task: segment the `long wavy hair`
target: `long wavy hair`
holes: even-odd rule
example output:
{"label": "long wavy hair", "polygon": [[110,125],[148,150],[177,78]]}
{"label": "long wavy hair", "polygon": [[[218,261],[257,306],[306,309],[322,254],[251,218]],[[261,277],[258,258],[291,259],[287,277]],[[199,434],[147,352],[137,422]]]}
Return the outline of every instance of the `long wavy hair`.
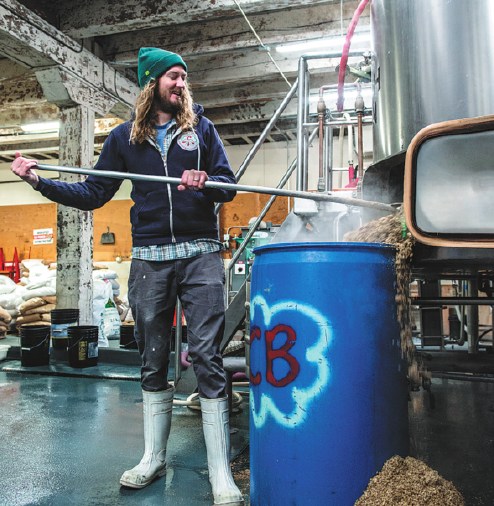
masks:
{"label": "long wavy hair", "polygon": [[[131,135],[130,139],[132,143],[143,143],[148,137],[155,138],[156,134],[155,125],[155,120],[157,116],[154,106],[154,100],[157,89],[157,81],[153,78],[143,89],[140,93],[136,101]],[[184,131],[191,130],[197,122],[197,117],[193,110],[193,103],[192,94],[187,83],[182,92],[182,107],[175,117],[178,126]]]}

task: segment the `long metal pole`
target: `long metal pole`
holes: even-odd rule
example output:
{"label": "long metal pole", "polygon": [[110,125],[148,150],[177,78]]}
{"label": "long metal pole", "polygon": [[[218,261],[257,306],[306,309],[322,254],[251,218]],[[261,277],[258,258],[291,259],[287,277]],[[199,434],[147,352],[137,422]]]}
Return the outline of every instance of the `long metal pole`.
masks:
{"label": "long metal pole", "polygon": [[[303,191],[296,191],[267,187],[244,185],[211,181],[205,181],[205,188],[210,188],[266,194],[302,198],[317,201],[329,201],[344,204],[350,206],[364,207],[391,212],[397,212],[393,206],[382,203],[357,199],[333,196],[322,193],[314,193]],[[180,178],[176,178],[164,176],[158,176],[112,171],[104,171],[100,170],[38,164],[37,168],[41,170],[96,176],[119,179],[125,179],[141,181],[151,181],[168,184],[178,185],[182,184]]]}

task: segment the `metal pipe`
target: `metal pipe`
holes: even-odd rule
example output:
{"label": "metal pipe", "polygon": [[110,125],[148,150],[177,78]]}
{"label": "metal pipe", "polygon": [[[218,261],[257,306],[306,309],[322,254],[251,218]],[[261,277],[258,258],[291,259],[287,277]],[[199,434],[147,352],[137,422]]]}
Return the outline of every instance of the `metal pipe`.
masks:
{"label": "metal pipe", "polygon": [[482,297],[447,297],[433,298],[411,297],[411,305],[423,306],[446,305],[444,306],[453,305],[463,305],[467,306],[470,305],[474,306],[485,305],[490,305],[494,304],[494,298]]}
{"label": "metal pipe", "polygon": [[319,124],[318,128],[319,136],[319,148],[318,152],[319,156],[319,170],[318,185],[317,189],[321,192],[326,190],[324,179],[324,139],[325,141],[324,123],[326,112],[326,106],[324,101],[322,97],[322,93],[320,93],[317,108]]}
{"label": "metal pipe", "polygon": [[489,383],[494,383],[494,379],[492,376],[485,374],[485,368],[482,368],[481,376],[472,376],[472,374],[479,374],[477,369],[475,370],[471,365],[468,369],[468,372],[442,372],[434,371],[433,378],[440,378],[457,380],[464,381],[474,382]]}
{"label": "metal pipe", "polygon": [[325,163],[324,186],[324,191],[333,191],[333,161],[332,163],[333,155],[333,131],[331,127],[325,124],[324,129],[324,145],[325,155],[324,159]]}
{"label": "metal pipe", "polygon": [[436,371],[455,372],[455,373],[464,372],[483,374],[494,374],[494,357],[492,353],[481,352],[475,355],[474,360],[467,351],[445,350],[447,351],[431,350],[417,352],[417,357],[427,368],[427,370],[433,373]]}
{"label": "metal pipe", "polygon": [[[299,60],[298,69],[298,96],[297,119],[297,190],[302,191],[307,190],[307,179],[308,137],[305,125],[307,121],[309,113],[309,80],[307,76],[308,72],[308,60],[313,59],[323,59],[340,58],[342,53],[324,53],[309,55],[302,55]],[[347,56],[360,56],[362,52],[349,52]]]}
{"label": "metal pipe", "polygon": [[[474,354],[478,353],[479,330],[478,326],[479,322],[479,313],[477,305],[473,306],[469,304],[466,308],[467,323],[467,338],[468,354]],[[478,294],[478,284],[477,280],[471,280],[467,282],[469,296],[475,295],[476,297]]]}
{"label": "metal pipe", "polygon": [[339,242],[343,238],[341,237],[340,239],[340,223],[342,219],[343,218],[350,215],[349,211],[347,208],[346,210],[339,213],[338,214],[335,219],[333,228],[334,230],[334,235],[335,241]]}
{"label": "metal pipe", "polygon": [[[352,165],[353,165],[354,157],[354,150],[353,129],[353,124],[349,124],[351,125],[348,125],[348,140],[347,151],[348,155],[347,166]],[[350,121],[350,117],[348,113],[344,113],[345,118]]]}
{"label": "metal pipe", "polygon": [[[335,120],[331,119],[328,123],[333,126],[344,126],[355,125],[356,121],[355,120],[351,121],[343,120]],[[305,128],[313,128],[318,126],[318,122],[308,122],[303,124],[304,129]],[[364,125],[367,124],[372,124],[373,120],[370,118],[366,119],[364,118],[362,122]]]}
{"label": "metal pipe", "polygon": [[297,190],[306,190],[306,165],[308,146],[306,131],[304,124],[307,120],[308,113],[307,80],[308,80],[306,76],[308,67],[306,58],[301,57],[299,61],[298,72],[298,93],[297,116],[297,175],[296,186]]}
{"label": "metal pipe", "polygon": [[466,307],[463,305],[461,305],[460,310],[460,319],[459,317],[460,323],[460,337],[458,343],[461,346],[463,346],[466,340],[465,322],[466,312]]}
{"label": "metal pipe", "polygon": [[[364,207],[391,212],[397,212],[393,206],[386,204],[358,199],[340,197],[319,193],[314,193],[303,191],[296,191],[279,189],[275,188],[227,183],[212,181],[205,181],[205,188],[214,188],[228,190],[239,191],[301,198],[318,201],[329,201],[351,206]],[[167,177],[112,171],[108,171],[60,166],[54,166],[43,164],[38,164],[37,168],[41,170],[54,171],[77,174],[89,175],[119,179],[125,179],[141,181],[152,181],[166,184],[181,185],[180,178]]]}
{"label": "metal pipe", "polygon": [[358,140],[358,177],[361,182],[363,177],[364,172],[363,167],[363,158],[364,160],[363,151],[363,121],[364,105],[364,101],[362,97],[359,93],[355,103],[355,109],[357,113]]}
{"label": "metal pipe", "polygon": [[[465,326],[466,312],[466,306],[462,305],[459,308],[460,333],[458,341],[458,346],[463,346],[465,343],[467,337],[466,332]],[[460,296],[465,293],[465,280],[459,282],[459,292]],[[454,308],[458,312],[458,306]]]}
{"label": "metal pipe", "polygon": [[[344,149],[344,127],[340,125],[338,135],[338,155],[337,164],[340,168],[344,166],[344,155],[343,157]],[[342,183],[343,179],[342,172],[338,172],[337,187],[340,188],[344,185]],[[345,171],[348,172],[348,168],[346,168]]]}
{"label": "metal pipe", "polygon": [[327,108],[324,99],[324,91],[332,86],[329,85],[320,87],[317,108],[319,122],[319,170],[318,191],[325,192],[329,191],[333,189],[332,178],[332,129],[326,122]]}

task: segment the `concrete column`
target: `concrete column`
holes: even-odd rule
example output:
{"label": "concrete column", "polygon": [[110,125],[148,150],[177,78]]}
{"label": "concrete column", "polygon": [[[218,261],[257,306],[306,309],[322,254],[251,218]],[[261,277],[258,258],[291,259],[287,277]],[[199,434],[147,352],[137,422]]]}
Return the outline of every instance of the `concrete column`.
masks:
{"label": "concrete column", "polygon": [[[92,268],[93,246],[93,211],[82,211],[61,205],[57,205],[57,309],[78,308],[80,316],[80,324],[92,324]],[[93,166],[94,146],[94,112],[86,107],[79,105],[61,109],[60,146],[59,164],[64,166],[83,167],[89,167]],[[72,182],[83,180],[85,176],[60,173],[60,180]]]}

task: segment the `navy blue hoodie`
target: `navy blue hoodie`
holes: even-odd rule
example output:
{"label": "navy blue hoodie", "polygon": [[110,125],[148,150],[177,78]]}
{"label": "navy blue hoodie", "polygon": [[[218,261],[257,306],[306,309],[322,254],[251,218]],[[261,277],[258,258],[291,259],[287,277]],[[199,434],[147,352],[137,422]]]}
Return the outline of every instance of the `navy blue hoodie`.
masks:
{"label": "navy blue hoodie", "polygon": [[[212,122],[203,116],[203,107],[195,104],[195,111],[198,116],[198,124],[194,127],[194,131],[182,132],[179,128],[175,133],[165,159],[152,140],[130,144],[131,122],[124,123],[116,127],[106,139],[95,169],[180,178],[184,170],[196,169],[207,172],[210,181],[236,183],[235,177],[231,169],[222,143]],[[218,239],[218,226],[214,206],[215,202],[229,202],[235,197],[236,191],[207,188],[200,191],[187,190],[179,192],[175,185],[155,182],[132,181],[131,199],[135,202],[130,212],[133,246],[157,245],[206,238]],[[41,178],[36,189],[49,199],[64,205],[83,210],[91,210],[101,207],[112,198],[121,185],[122,180],[90,175],[84,182],[70,183]]]}

